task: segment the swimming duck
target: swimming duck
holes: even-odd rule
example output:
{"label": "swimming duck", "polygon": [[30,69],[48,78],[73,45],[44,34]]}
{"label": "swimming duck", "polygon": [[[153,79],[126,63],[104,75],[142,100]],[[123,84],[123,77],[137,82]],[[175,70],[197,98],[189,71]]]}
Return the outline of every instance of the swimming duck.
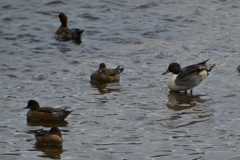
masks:
{"label": "swimming duck", "polygon": [[169,89],[173,91],[185,91],[186,94],[188,89],[192,94],[192,89],[201,83],[209,74],[212,69],[215,65],[216,64],[210,65],[206,65],[206,62],[210,59],[205,60],[205,61],[195,64],[182,68],[181,67],[178,63],[171,63],[168,68],[166,72],[162,73],[162,75],[164,75],[170,72],[172,72],[172,76],[171,74],[170,76],[167,83]]}
{"label": "swimming duck", "polygon": [[107,69],[105,63],[101,63],[99,66],[99,69],[93,73],[92,74],[90,77],[92,83],[102,83],[117,82],[121,79],[120,78],[119,74],[123,72],[124,68],[120,68],[120,66],[118,66],[114,69]]}
{"label": "swimming duck", "polygon": [[40,108],[39,103],[37,101],[33,100],[29,100],[28,103],[28,105],[22,109],[30,109],[27,114],[27,120],[30,121],[62,121],[74,110],[69,111],[64,109],[68,108],[67,107],[57,108],[48,107],[44,107]]}
{"label": "swimming duck", "polygon": [[48,131],[44,130],[39,132],[35,134],[35,136],[37,143],[35,144],[44,145],[61,145],[63,142],[62,136],[61,132],[58,127],[53,127]]}
{"label": "swimming duck", "polygon": [[81,36],[84,31],[85,30],[80,30],[76,28],[70,29],[68,29],[68,24],[67,26],[68,20],[67,16],[63,13],[60,13],[59,16],[60,22],[61,20],[61,25],[55,33],[57,36],[58,34],[58,39],[68,41],[68,40],[72,40],[76,43],[81,43]]}

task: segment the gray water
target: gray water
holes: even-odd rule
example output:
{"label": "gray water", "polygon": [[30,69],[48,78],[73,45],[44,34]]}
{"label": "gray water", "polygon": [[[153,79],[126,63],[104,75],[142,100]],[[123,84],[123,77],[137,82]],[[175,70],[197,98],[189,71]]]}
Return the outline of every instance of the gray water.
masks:
{"label": "gray water", "polygon": [[[190,1],[148,0],[123,0],[113,1],[109,0],[61,1],[47,1],[1,0],[0,5],[0,99],[0,159],[22,160],[43,159],[121,160],[159,159],[174,160],[217,160],[221,159],[232,160],[240,159],[240,132],[239,125],[240,99],[240,75],[236,70],[240,62],[240,1],[228,0],[194,0]],[[171,62],[178,62],[184,67],[210,58],[209,64],[217,63],[209,77],[193,90],[193,95],[170,92],[167,86],[168,76],[161,75]],[[26,122],[27,110],[22,109],[31,98],[38,101],[42,107],[48,106],[53,107],[68,106],[75,111],[68,116],[65,122],[57,124],[42,123],[30,124]],[[103,61],[108,67],[113,68],[120,64],[126,68],[121,75],[121,82],[95,86],[90,84],[90,76]],[[59,12],[64,12],[69,18],[69,28],[77,28],[86,30],[82,36],[82,44],[78,45],[72,42],[60,42],[55,39],[54,33],[60,25],[58,17]],[[35,146],[34,132],[40,129],[49,130],[52,125],[58,125],[62,132],[64,141],[62,147],[41,147]]]}

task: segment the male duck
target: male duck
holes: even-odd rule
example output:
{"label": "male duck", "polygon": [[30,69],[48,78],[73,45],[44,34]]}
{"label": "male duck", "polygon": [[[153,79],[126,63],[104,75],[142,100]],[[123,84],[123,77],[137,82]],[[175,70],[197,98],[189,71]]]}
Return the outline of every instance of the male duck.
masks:
{"label": "male duck", "polygon": [[192,93],[192,89],[201,83],[209,74],[209,73],[215,65],[216,64],[210,65],[206,65],[206,63],[209,59],[205,60],[205,61],[195,64],[183,68],[182,69],[178,63],[171,63],[169,66],[167,71],[161,74],[163,75],[168,74],[166,73],[172,72],[172,74],[169,78],[167,84],[169,89],[173,91],[185,91],[185,94],[189,89],[191,90],[190,92]]}
{"label": "male duck", "polygon": [[118,66],[114,69],[107,69],[105,63],[101,63],[99,66],[99,69],[92,74],[90,78],[92,83],[102,83],[117,82],[121,79],[120,78],[119,74],[123,72],[124,68],[120,68],[120,66]]}
{"label": "male duck", "polygon": [[35,136],[37,143],[35,144],[44,145],[61,145],[63,142],[62,136],[61,132],[58,127],[53,127],[48,131],[44,130],[39,132],[35,134]]}
{"label": "male duck", "polygon": [[68,29],[67,22],[68,24],[68,19],[66,15],[64,13],[60,13],[59,16],[60,22],[61,20],[61,25],[55,33],[55,34],[59,36],[58,39],[68,41],[68,40],[72,40],[76,43],[81,43],[81,36],[84,31],[85,30],[80,30],[76,28],[70,29]]}
{"label": "male duck", "polygon": [[62,121],[74,110],[69,111],[64,109],[68,108],[67,107],[57,108],[48,107],[44,107],[40,108],[39,103],[37,101],[33,100],[29,100],[28,105],[22,109],[30,109],[27,114],[27,120],[30,121]]}

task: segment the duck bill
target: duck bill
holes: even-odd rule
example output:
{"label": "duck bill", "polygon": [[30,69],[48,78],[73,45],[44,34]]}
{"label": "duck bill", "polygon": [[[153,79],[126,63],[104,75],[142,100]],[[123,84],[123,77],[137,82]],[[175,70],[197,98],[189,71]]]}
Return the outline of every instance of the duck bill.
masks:
{"label": "duck bill", "polygon": [[22,109],[28,109],[28,106],[27,106]]}
{"label": "duck bill", "polygon": [[165,71],[167,72],[162,73],[162,75],[167,75],[165,74],[169,73],[169,70]]}

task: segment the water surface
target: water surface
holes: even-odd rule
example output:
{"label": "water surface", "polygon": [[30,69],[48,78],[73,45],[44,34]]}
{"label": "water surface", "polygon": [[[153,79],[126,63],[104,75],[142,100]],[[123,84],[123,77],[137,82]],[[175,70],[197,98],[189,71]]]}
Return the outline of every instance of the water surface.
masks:
{"label": "water surface", "polygon": [[[126,0],[110,1],[106,0],[76,1],[14,1],[10,0],[1,2],[0,19],[0,68],[1,72],[0,91],[0,122],[0,159],[63,159],[110,160],[121,159],[130,160],[149,159],[184,160],[189,159],[200,160],[239,159],[239,116],[240,74],[236,71],[240,61],[239,31],[240,21],[240,1],[205,0],[201,1],[196,0],[190,1],[139,0],[140,1]],[[209,63],[216,65],[209,77],[193,90],[194,95],[170,92],[166,84],[168,76],[161,75],[171,62],[178,62],[184,67],[210,58]],[[62,123],[55,124],[43,123],[26,123],[26,116],[27,110],[22,110],[30,99],[35,99],[43,106],[59,107],[68,106],[75,111]],[[120,64],[126,68],[121,75],[121,82],[95,86],[89,83],[91,75],[103,61],[108,67],[113,68]],[[60,25],[58,17],[59,12],[63,12],[68,16],[70,28],[77,28],[86,30],[82,36],[82,44],[78,45],[72,42],[60,42],[55,39],[54,33]],[[34,132],[41,129],[47,129],[56,124],[62,132],[64,141],[62,147],[43,147],[35,145]]]}

